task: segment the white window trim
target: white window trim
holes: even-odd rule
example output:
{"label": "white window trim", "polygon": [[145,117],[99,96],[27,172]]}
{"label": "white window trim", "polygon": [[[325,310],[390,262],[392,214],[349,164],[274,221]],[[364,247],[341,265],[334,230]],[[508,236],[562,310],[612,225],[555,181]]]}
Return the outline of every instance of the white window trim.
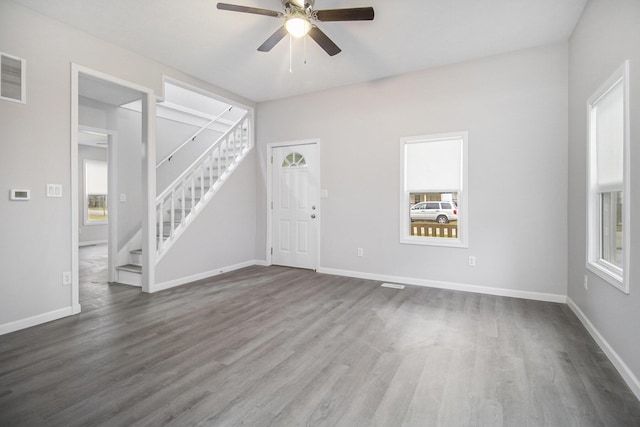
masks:
{"label": "white window trim", "polygon": [[[627,60],[605,81],[587,101],[587,235],[586,268],[624,293],[629,294],[630,240],[630,203],[630,131],[629,108],[629,61]],[[623,118],[624,122],[623,173],[623,189],[614,189],[623,191],[623,205],[622,220],[624,225],[623,230],[623,268],[621,269],[600,258],[601,214],[600,198],[596,186],[596,140],[592,136],[593,117],[592,110],[594,105],[620,82],[623,86]]]}
{"label": "white window trim", "polygon": [[96,164],[105,165],[109,164],[105,161],[88,159],[84,159],[83,170],[83,207],[84,224],[85,226],[104,225],[108,224],[108,220],[96,221],[89,221],[88,214],[88,205],[87,182],[87,168],[88,164]]}
{"label": "white window trim", "polygon": [[[400,243],[407,244],[446,247],[469,248],[469,224],[468,179],[468,131],[461,131],[426,135],[406,137],[400,138],[400,211]],[[450,238],[415,236],[411,236],[409,232],[410,222],[409,208],[410,204],[410,199],[406,184],[407,180],[405,166],[405,146],[410,143],[443,141],[441,140],[462,139],[463,144],[462,151],[462,184],[460,189],[438,189],[438,191],[453,191],[458,192],[458,234],[456,239]]]}

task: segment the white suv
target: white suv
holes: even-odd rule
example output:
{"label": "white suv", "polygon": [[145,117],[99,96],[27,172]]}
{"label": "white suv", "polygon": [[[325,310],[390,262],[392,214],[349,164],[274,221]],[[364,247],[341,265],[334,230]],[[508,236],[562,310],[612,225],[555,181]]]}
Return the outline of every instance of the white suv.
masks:
{"label": "white suv", "polygon": [[410,212],[410,217],[411,221],[435,221],[439,223],[448,223],[451,221],[458,221],[457,205],[453,202],[445,201],[428,201],[418,203],[411,207]]}

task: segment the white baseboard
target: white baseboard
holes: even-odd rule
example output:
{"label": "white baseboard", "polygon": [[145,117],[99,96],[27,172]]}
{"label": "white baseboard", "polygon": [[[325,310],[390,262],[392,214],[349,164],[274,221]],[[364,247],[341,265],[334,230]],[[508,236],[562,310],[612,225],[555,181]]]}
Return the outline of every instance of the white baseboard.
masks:
{"label": "white baseboard", "polygon": [[405,277],[385,275],[355,271],[326,268],[319,268],[316,272],[328,274],[366,279],[379,281],[444,289],[492,295],[558,303],[566,303],[566,295],[514,290],[457,283]]}
{"label": "white baseboard", "polygon": [[254,265],[261,266],[269,266],[272,264],[270,263],[269,263],[265,260],[254,260]]}
{"label": "white baseboard", "polygon": [[0,325],[0,335],[2,335],[27,328],[45,323],[65,317],[72,315],[74,311],[73,307],[69,306],[64,308],[22,319],[10,322]]}
{"label": "white baseboard", "polygon": [[78,246],[80,247],[98,245],[104,244],[108,244],[108,240],[97,240],[95,241],[82,241],[78,242]]}
{"label": "white baseboard", "polygon": [[575,314],[602,350],[606,355],[623,378],[626,383],[630,388],[638,400],[640,400],[640,381],[634,374],[628,366],[595,327],[584,313],[571,298],[567,297],[567,304]]}
{"label": "white baseboard", "polygon": [[169,281],[156,284],[150,287],[149,293],[153,293],[196,281],[216,276],[228,272],[255,265],[258,261],[252,260],[228,266],[222,267],[209,271]]}

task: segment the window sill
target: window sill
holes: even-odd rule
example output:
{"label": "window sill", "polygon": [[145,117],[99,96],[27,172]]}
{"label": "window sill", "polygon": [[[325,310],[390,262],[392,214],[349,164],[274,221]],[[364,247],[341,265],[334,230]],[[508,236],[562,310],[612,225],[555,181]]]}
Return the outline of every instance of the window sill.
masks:
{"label": "window sill", "polygon": [[85,221],[84,224],[86,226],[103,225],[107,225],[108,223],[108,221],[90,221],[92,222]]}
{"label": "window sill", "polygon": [[445,247],[464,248],[468,248],[468,244],[459,239],[453,239],[433,237],[415,237],[403,236],[400,240],[400,244],[407,244],[427,246]]}
{"label": "window sill", "polygon": [[599,263],[591,261],[587,261],[587,269],[602,279],[607,282],[620,291],[626,294],[630,294],[628,288],[625,284],[622,276],[616,272]]}

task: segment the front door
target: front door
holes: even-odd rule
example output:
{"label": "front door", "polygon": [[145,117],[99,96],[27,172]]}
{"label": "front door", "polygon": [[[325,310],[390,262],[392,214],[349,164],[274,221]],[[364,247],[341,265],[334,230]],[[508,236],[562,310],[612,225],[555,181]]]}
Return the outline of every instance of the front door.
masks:
{"label": "front door", "polygon": [[318,196],[319,191],[318,146],[315,142],[310,144],[274,147],[272,153],[272,264],[316,270],[317,221],[319,221]]}

